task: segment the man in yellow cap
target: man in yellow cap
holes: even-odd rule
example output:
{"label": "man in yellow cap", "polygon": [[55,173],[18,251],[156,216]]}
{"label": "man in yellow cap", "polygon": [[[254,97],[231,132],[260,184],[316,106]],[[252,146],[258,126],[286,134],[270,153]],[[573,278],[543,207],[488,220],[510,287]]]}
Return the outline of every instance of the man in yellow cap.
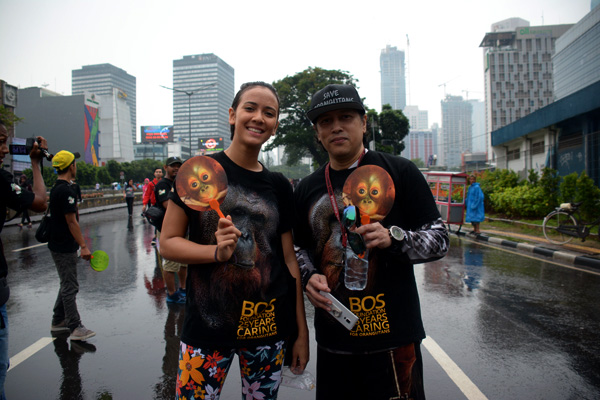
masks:
{"label": "man in yellow cap", "polygon": [[77,309],[76,298],[79,288],[77,277],[78,249],[80,249],[81,259],[90,260],[91,252],[87,246],[78,222],[77,195],[71,182],[76,178],[77,167],[75,160],[79,157],[79,153],[73,153],[63,150],[56,154],[52,160],[52,166],[56,169],[58,176],[57,180],[50,193],[51,235],[48,246],[56,266],[60,281],[60,287],[53,311],[51,331],[56,333],[63,332],[71,332],[70,340],[86,340],[96,334],[83,326]]}

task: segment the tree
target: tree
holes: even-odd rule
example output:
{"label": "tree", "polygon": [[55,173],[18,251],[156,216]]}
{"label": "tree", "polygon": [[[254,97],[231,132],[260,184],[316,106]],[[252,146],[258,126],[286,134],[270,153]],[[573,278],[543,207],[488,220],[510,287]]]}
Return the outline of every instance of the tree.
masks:
{"label": "tree", "polygon": [[105,169],[106,167],[111,177],[111,182],[118,181],[119,181],[120,176],[121,166],[117,161],[113,160],[109,160],[106,164]]}
{"label": "tree", "polygon": [[[404,150],[405,146],[402,141],[409,134],[409,120],[403,113],[401,110],[393,110],[389,104],[387,104],[382,106],[382,111],[379,115],[379,121],[378,119],[381,139],[381,143],[386,147],[391,148],[393,154],[399,154]],[[388,151],[387,149],[383,148],[382,151]]]}
{"label": "tree", "polygon": [[97,176],[98,182],[102,184],[106,184],[107,185],[111,183],[112,181],[111,177],[108,171],[105,167],[101,167],[98,171]]}
{"label": "tree", "polygon": [[273,141],[264,150],[271,150],[279,146],[285,146],[286,165],[297,165],[304,156],[312,156],[313,162],[319,165],[325,164],[328,160],[327,154],[315,140],[311,121],[304,115],[308,109],[312,95],[317,91],[329,84],[347,84],[354,85],[357,81],[346,71],[324,69],[311,67],[295,75],[286,77],[273,83],[280,98],[281,115],[278,130]]}
{"label": "tree", "polygon": [[420,158],[411,159],[411,161],[419,168],[425,168],[425,164],[423,160]]}
{"label": "tree", "polygon": [[16,116],[12,110],[4,107],[1,103],[0,105],[0,123],[4,125],[5,125],[8,130],[16,124],[22,121],[23,119]]}
{"label": "tree", "polygon": [[97,180],[97,171],[98,167],[90,164],[86,164],[85,162],[81,161],[77,163],[77,172],[76,176],[78,184],[81,186],[88,185],[94,185]]}

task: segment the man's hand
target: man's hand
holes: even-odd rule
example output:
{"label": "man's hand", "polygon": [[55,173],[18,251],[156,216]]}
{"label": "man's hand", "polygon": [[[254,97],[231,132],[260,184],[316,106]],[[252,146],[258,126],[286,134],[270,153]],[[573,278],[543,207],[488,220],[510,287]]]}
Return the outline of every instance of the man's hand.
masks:
{"label": "man's hand", "polygon": [[215,234],[217,241],[216,262],[224,262],[230,259],[234,252],[239,238],[241,236],[241,232],[236,228],[232,221],[231,216],[228,215],[227,218],[220,218],[218,224],[217,230]]}
{"label": "man's hand", "polygon": [[80,257],[85,260],[88,261],[91,259],[91,253],[88,247],[86,246],[80,248]]}
{"label": "man's hand", "polygon": [[331,310],[330,306],[332,302],[328,299],[320,294],[320,290],[321,291],[329,293],[330,291],[329,286],[328,288],[326,277],[320,273],[312,275],[307,284],[305,293],[311,302],[315,307],[321,308],[327,311]]}
{"label": "man's hand", "polygon": [[382,249],[392,246],[392,240],[389,234],[389,230],[381,225],[379,222],[363,225],[356,229],[355,232],[363,236],[367,247],[369,249],[377,247]]}
{"label": "man's hand", "polygon": [[[40,150],[40,148],[47,149],[48,147],[46,139],[40,136],[37,136],[35,141],[34,141],[32,149],[29,155],[31,160],[35,162],[39,163],[44,157],[43,153]],[[38,145],[38,141],[40,142]]]}

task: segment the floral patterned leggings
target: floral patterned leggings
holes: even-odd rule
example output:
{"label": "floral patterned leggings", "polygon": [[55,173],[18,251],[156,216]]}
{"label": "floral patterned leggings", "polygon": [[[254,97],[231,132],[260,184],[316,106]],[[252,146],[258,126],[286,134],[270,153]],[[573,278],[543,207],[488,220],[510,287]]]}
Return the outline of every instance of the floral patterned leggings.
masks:
{"label": "floral patterned leggings", "polygon": [[235,354],[238,354],[242,383],[242,397],[246,400],[258,399],[263,400],[276,399],[278,391],[282,378],[281,374],[285,355],[285,341],[280,341],[275,343],[254,348],[235,348],[203,349],[190,346],[180,341],[179,364],[176,391],[176,399],[186,400],[193,399],[205,399],[218,400]]}

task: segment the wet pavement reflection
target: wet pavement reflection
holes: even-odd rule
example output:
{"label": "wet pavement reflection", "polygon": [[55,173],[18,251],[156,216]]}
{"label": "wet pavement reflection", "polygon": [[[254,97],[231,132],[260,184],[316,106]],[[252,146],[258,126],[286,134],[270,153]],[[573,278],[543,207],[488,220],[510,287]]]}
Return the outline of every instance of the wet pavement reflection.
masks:
{"label": "wet pavement reflection", "polygon": [[[80,286],[78,304],[83,323],[98,335],[83,343],[70,342],[66,336],[52,338],[49,327],[53,304],[58,288],[58,277],[46,245],[16,252],[12,251],[37,245],[33,231],[9,227],[2,232],[8,261],[11,298],[7,304],[10,324],[10,357],[46,337],[48,344],[9,371],[6,384],[7,398],[12,399],[168,399],[174,398],[179,339],[183,323],[184,306],[166,304],[165,288],[154,247],[150,243],[154,235],[153,228],[139,216],[129,219],[124,208],[81,216],[83,232],[92,250],[103,249],[110,255],[110,264],[107,270],[98,273],[81,260],[78,271]],[[426,331],[489,399],[596,399],[600,389],[600,290],[600,276],[512,253],[452,235],[450,255],[439,261],[415,267]],[[462,399],[466,397],[424,348],[425,386],[428,399]],[[234,363],[227,379],[221,400],[241,398],[239,371]],[[314,399],[314,392],[281,387],[280,399]],[[315,374],[315,348],[311,306],[307,305],[311,335],[311,360],[308,370]]]}
{"label": "wet pavement reflection", "polygon": [[427,334],[435,339],[488,398],[499,399],[519,398],[536,399],[595,399],[600,391],[600,344],[598,340],[600,321],[598,285],[600,281],[599,276],[492,248],[453,236],[451,252],[445,259],[426,265],[423,270],[421,295],[424,318]]}

